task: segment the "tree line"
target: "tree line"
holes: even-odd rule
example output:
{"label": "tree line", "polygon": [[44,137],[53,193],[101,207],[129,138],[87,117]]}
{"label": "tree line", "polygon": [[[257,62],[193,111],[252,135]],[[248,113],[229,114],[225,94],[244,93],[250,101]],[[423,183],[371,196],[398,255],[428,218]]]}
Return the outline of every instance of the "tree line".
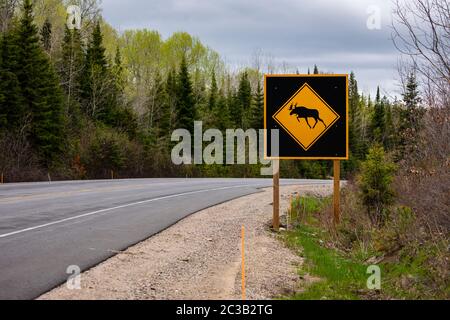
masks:
{"label": "tree line", "polygon": [[[33,1],[24,0],[20,8],[2,25],[0,49],[0,146],[3,152],[0,158],[0,169],[11,181],[40,180],[50,172],[56,178],[73,179],[118,177],[183,176],[258,176],[258,166],[198,166],[176,167],[170,163],[171,131],[181,128],[193,130],[194,121],[202,120],[205,128],[229,129],[236,128],[263,128],[264,93],[260,67],[249,67],[236,72],[229,72],[218,54],[187,33],[176,33],[164,42],[157,32],[146,30],[129,30],[119,35],[98,15],[93,14],[91,19],[84,22],[81,30],[68,28],[65,24],[55,26],[53,21],[65,21],[33,14]],[[410,72],[402,101],[393,101],[381,96],[380,89],[374,99],[359,92],[355,73],[350,75],[350,134],[351,160],[343,165],[345,174],[351,175],[365,158],[368,148],[376,143],[388,150],[395,150],[399,161],[413,144],[413,133],[419,129],[422,110],[415,73]],[[331,164],[325,161],[297,161],[283,163],[284,174],[290,177],[323,178],[331,175]],[[315,65],[312,73],[322,73]],[[39,27],[35,20],[43,21]]]}

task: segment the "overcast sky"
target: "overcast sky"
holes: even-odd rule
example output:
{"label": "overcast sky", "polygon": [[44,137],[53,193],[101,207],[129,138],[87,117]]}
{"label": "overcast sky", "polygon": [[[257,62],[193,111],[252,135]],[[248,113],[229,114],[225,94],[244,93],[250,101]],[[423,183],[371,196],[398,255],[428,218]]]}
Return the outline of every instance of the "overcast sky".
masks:
{"label": "overcast sky", "polygon": [[[219,52],[224,59],[232,68],[251,64],[253,53],[259,50],[273,57],[277,63],[286,62],[294,71],[298,68],[303,74],[316,63],[323,72],[348,73],[353,70],[357,76],[361,90],[373,93],[379,83],[385,94],[398,95],[396,67],[399,56],[391,41],[391,0],[149,0],[103,0],[103,14],[107,21],[120,31],[133,28],[145,28],[157,30],[166,38],[176,31],[186,31],[198,37],[206,45]],[[367,26],[367,22],[373,12],[374,6],[380,10],[381,28],[370,30]]]}

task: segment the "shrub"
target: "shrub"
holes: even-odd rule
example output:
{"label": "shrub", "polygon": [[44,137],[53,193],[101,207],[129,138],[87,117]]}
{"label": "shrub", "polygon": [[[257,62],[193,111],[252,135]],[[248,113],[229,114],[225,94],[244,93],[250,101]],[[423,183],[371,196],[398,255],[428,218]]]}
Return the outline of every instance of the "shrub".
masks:
{"label": "shrub", "polygon": [[94,136],[86,148],[83,161],[85,164],[90,177],[100,177],[104,178],[109,176],[111,170],[117,171],[123,169],[126,161],[128,142],[127,137],[108,129],[97,129]]}
{"label": "shrub", "polygon": [[394,202],[395,194],[392,185],[396,168],[396,167],[386,156],[383,147],[375,146],[370,149],[366,160],[362,164],[362,168],[361,173],[358,178],[358,183],[360,198],[368,214],[371,221],[374,226],[382,226],[386,220],[388,212],[386,208]]}

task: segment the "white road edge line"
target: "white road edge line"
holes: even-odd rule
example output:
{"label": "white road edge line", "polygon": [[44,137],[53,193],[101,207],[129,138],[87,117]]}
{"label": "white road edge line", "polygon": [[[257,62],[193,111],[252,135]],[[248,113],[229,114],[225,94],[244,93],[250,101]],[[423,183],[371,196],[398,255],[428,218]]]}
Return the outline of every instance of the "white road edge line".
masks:
{"label": "white road edge line", "polygon": [[128,204],[105,209],[100,210],[60,220],[24,229],[1,235],[0,234],[0,239],[23,233],[31,231],[66,222],[98,214],[124,208],[142,204],[179,197],[195,194],[216,191],[232,189],[238,188],[253,187],[258,188],[258,185],[238,185],[240,186],[235,186],[218,188],[202,190],[195,191],[165,196],[147,200]]}

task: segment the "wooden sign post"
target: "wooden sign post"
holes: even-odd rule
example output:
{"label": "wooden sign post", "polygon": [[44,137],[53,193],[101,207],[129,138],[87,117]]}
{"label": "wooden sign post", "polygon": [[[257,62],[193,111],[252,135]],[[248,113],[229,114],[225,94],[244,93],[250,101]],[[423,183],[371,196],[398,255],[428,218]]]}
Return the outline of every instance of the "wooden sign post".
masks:
{"label": "wooden sign post", "polygon": [[280,171],[279,160],[273,160],[273,168],[274,172],[273,177],[273,228],[275,231],[279,231],[280,225],[280,201],[279,203],[280,195],[279,191],[280,175]]}
{"label": "wooden sign post", "polygon": [[340,161],[338,160],[334,160],[334,224],[337,225],[340,223]]}
{"label": "wooden sign post", "polygon": [[[334,160],[334,221],[337,225],[340,221],[340,161],[349,160],[349,76],[345,74],[295,75],[291,74],[265,75],[264,86],[265,97],[264,104],[265,153],[265,159],[275,160],[279,170],[279,160]],[[280,172],[276,170],[274,174],[274,217],[273,224],[274,230],[278,230],[280,225],[279,216],[279,188]],[[279,130],[279,136],[275,138],[268,134],[272,130]]]}

